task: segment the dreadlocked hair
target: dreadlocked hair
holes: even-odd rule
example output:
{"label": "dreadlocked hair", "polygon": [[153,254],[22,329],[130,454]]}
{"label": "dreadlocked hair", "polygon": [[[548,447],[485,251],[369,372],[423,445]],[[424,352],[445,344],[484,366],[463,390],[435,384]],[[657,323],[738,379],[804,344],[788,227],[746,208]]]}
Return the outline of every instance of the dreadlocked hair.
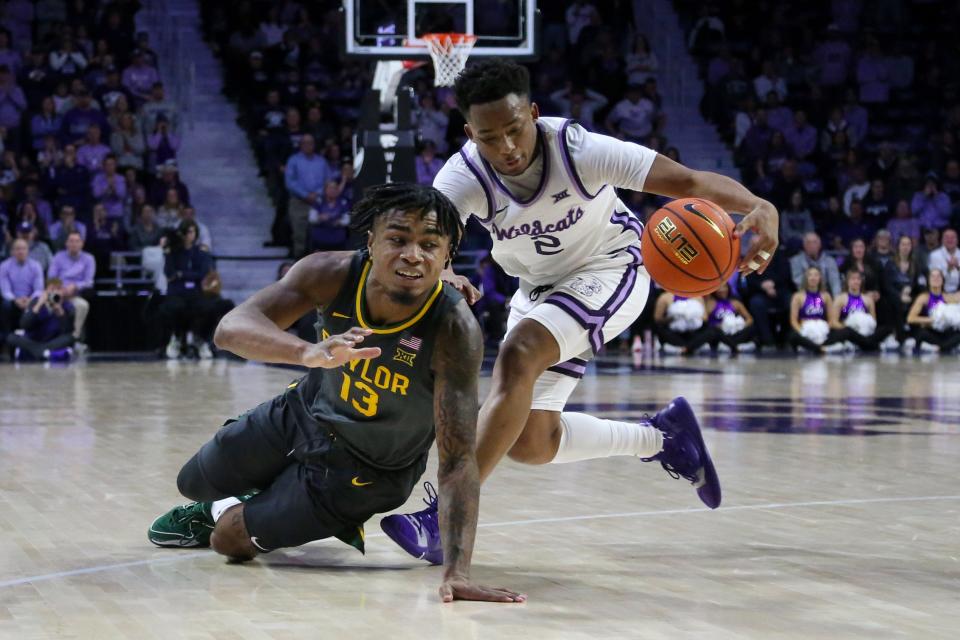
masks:
{"label": "dreadlocked hair", "polygon": [[357,234],[363,234],[372,230],[377,218],[394,210],[418,213],[421,219],[431,212],[436,212],[438,230],[441,235],[449,238],[451,259],[455,256],[462,237],[464,228],[455,205],[442,193],[433,187],[412,183],[388,183],[368,188],[363,197],[353,208],[351,227]]}
{"label": "dreadlocked hair", "polygon": [[458,75],[454,87],[454,91],[458,107],[465,117],[472,105],[490,103],[501,99],[512,93],[522,96],[530,96],[530,80],[527,68],[514,62],[495,58],[489,58],[468,67]]}

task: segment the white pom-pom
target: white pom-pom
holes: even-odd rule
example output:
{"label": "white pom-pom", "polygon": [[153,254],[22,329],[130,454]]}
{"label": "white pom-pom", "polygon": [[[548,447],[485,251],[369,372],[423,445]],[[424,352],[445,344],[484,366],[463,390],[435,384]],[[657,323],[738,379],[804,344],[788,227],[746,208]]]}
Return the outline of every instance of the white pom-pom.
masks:
{"label": "white pom-pom", "polygon": [[704,307],[702,303],[699,299],[676,300],[668,306],[667,315],[670,320],[670,329],[679,332],[690,332],[698,329],[703,326]]}
{"label": "white pom-pom", "polygon": [[850,327],[859,334],[866,337],[873,335],[876,329],[876,320],[868,313],[861,311],[857,311],[849,314],[845,320],[845,326]]}
{"label": "white pom-pom", "polygon": [[827,339],[829,332],[829,326],[826,321],[818,319],[802,320],[800,335],[818,345],[822,345]]}
{"label": "white pom-pom", "polygon": [[941,331],[956,329],[960,328],[960,304],[940,304],[935,307],[931,313],[932,327],[934,330]]}
{"label": "white pom-pom", "polygon": [[740,316],[732,314],[727,314],[722,319],[720,327],[723,333],[727,335],[734,335],[740,332],[744,328],[746,323],[744,318]]}

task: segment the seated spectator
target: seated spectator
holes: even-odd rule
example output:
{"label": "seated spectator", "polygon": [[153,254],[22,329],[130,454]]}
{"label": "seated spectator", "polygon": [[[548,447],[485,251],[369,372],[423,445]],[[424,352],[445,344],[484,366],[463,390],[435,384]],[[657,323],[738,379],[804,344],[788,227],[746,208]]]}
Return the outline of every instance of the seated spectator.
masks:
{"label": "seated spectator", "polygon": [[132,56],[131,64],[124,69],[122,76],[122,85],[134,95],[135,101],[144,102],[151,98],[152,88],[160,79],[156,69],[147,63],[144,52],[135,49]]}
{"label": "seated spectator", "polygon": [[285,168],[285,184],[290,194],[289,215],[293,244],[293,257],[298,258],[306,253],[308,237],[309,213],[323,194],[326,184],[331,178],[331,173],[328,165],[324,158],[315,153],[315,140],[308,134],[301,137],[300,144],[300,151],[289,158]]}
{"label": "seated spectator", "polygon": [[63,161],[63,152],[59,146],[58,138],[53,135],[47,135],[42,142],[42,146],[37,152],[37,167],[42,174],[46,173],[51,167]]}
{"label": "seated spectator", "polygon": [[[814,265],[803,270],[798,286],[799,290],[791,298],[790,319],[791,330],[788,335],[788,343],[796,349],[802,348],[816,354],[826,353],[824,347],[827,343],[829,330],[827,319],[827,311],[831,306],[834,299],[826,289],[824,280],[818,267]],[[822,331],[817,328],[822,327]]]}
{"label": "seated spectator", "polygon": [[150,154],[149,163],[152,165],[162,165],[170,161],[176,161],[177,153],[180,146],[180,138],[171,132],[168,120],[165,115],[159,114],[155,120],[155,125],[154,130],[147,139],[147,144]]}
{"label": "seated spectator", "polygon": [[874,238],[873,245],[867,255],[877,263],[882,271],[888,262],[894,258],[895,252],[892,240],[892,236],[888,230],[884,229],[880,229]]}
{"label": "seated spectator", "polygon": [[925,268],[919,264],[914,253],[914,240],[909,236],[901,236],[898,241],[895,255],[885,266],[881,277],[882,291],[878,309],[878,313],[883,324],[894,327],[896,340],[903,345],[907,336],[906,315],[914,297],[926,284]]}
{"label": "seated spectator", "polygon": [[755,94],[758,99],[766,99],[770,92],[775,92],[781,101],[786,99],[787,95],[787,87],[786,83],[776,70],[773,60],[767,59],[762,63],[762,73],[753,80]]}
{"label": "seated spectator", "polygon": [[76,103],[69,108],[64,115],[62,124],[61,139],[64,145],[69,144],[81,145],[89,141],[88,130],[94,125],[99,128],[98,134],[108,134],[110,130],[106,116],[92,102],[89,90],[85,86],[81,86],[76,96]]}
{"label": "seated spectator", "polygon": [[180,219],[177,226],[178,227],[185,221],[191,221],[197,225],[198,232],[197,243],[201,249],[208,252],[212,252],[212,236],[207,226],[203,223],[197,220],[195,209],[191,206],[183,206],[180,211]]}
{"label": "seated spectator", "polygon": [[859,102],[856,90],[852,87],[845,89],[845,102],[843,108],[843,116],[849,125],[848,132],[851,143],[854,147],[860,146],[867,134],[869,126],[869,115],[867,110]]}
{"label": "seated spectator", "polygon": [[101,141],[101,128],[95,124],[91,124],[88,128],[84,143],[77,150],[77,162],[86,168],[91,174],[95,174],[101,171],[104,159],[111,154],[111,148]]}
{"label": "seated spectator", "polygon": [[23,200],[17,209],[16,214],[15,223],[26,221],[31,223],[37,227],[40,237],[50,238],[50,229],[54,223],[50,217],[40,215],[38,208],[34,203],[28,200]]}
{"label": "seated spectator", "polygon": [[7,336],[6,341],[9,346],[15,349],[14,359],[24,359],[27,354],[37,360],[69,360],[72,355],[71,347],[76,341],[72,329],[75,324],[75,309],[63,292],[60,279],[51,277],[40,294],[30,300],[24,311],[20,323],[21,331]]}
{"label": "seated spectator", "polygon": [[179,195],[179,191],[175,188],[171,187],[166,190],[166,197],[157,211],[157,222],[162,228],[171,229],[177,228],[180,224],[181,212],[184,205],[180,200]]}
{"label": "seated spectator", "polygon": [[445,162],[436,156],[436,147],[432,141],[426,140],[423,144],[421,151],[417,156],[415,161],[416,165],[417,179],[418,183],[424,185],[432,185],[434,179]]}
{"label": "seated spectator", "polygon": [[958,233],[953,229],[946,229],[942,235],[942,245],[928,255],[927,270],[939,270],[944,277],[943,289],[946,293],[956,293],[960,287],[960,251],[958,251]]}
{"label": "seated spectator", "polygon": [[933,320],[934,310],[939,306],[946,303],[953,304],[960,303],[960,295],[944,292],[944,273],[938,269],[931,269],[928,278],[928,291],[920,293],[914,301],[908,313],[907,321],[913,332],[917,346],[921,352],[949,352],[960,345],[960,330],[956,329],[944,328],[939,330],[933,328]]}
{"label": "seated spectator", "polygon": [[29,251],[29,257],[37,262],[45,273],[48,269],[53,257],[49,246],[44,242],[38,240],[37,231],[35,227],[32,223],[24,221],[17,225],[17,230],[16,239],[27,242]]}
{"label": "seated spectator", "polygon": [[103,204],[96,204],[93,210],[93,218],[90,228],[87,246],[94,259],[95,263],[101,271],[100,276],[105,276],[111,264],[111,254],[115,251],[123,251],[126,247],[125,236],[120,218],[108,216],[106,208]]}
{"label": "seated spectator", "polygon": [[202,359],[211,359],[213,355],[210,345],[216,325],[232,304],[218,296],[204,295],[203,281],[213,270],[213,261],[209,254],[196,244],[198,229],[196,223],[188,220],[183,222],[174,232],[166,235],[164,271],[168,282],[167,293],[160,305],[158,313],[165,333],[170,335],[165,352],[168,359],[175,359],[184,354],[184,348],[197,350],[197,355]]}
{"label": "seated spectator", "polygon": [[831,242],[831,248],[838,254],[845,254],[847,249],[856,238],[864,238],[867,242],[872,242],[876,229],[871,222],[864,219],[863,206],[860,200],[856,199],[851,202],[850,215],[847,219],[842,217],[833,224],[828,231]]}
{"label": "seated spectator", "polygon": [[87,229],[85,224],[77,220],[76,211],[71,205],[64,205],[60,211],[59,220],[51,225],[49,232],[52,245],[55,251],[60,251],[65,248],[68,237],[71,233],[78,233],[84,242],[87,236]]}
{"label": "seated spectator", "polygon": [[706,297],[707,324],[716,329],[715,339],[711,343],[711,347],[716,351],[721,344],[733,354],[737,354],[740,350],[751,351],[755,349],[754,339],[756,334],[752,316],[740,300],[730,295],[730,285],[725,282],[712,294]]}
{"label": "seated spectator", "polygon": [[322,199],[315,202],[309,213],[310,231],[310,250],[335,250],[344,248],[347,242],[350,217],[350,204],[341,194],[340,184],[334,180],[328,180],[325,186]]}
{"label": "seated spectator", "polygon": [[40,111],[33,116],[30,121],[30,130],[32,142],[32,149],[39,150],[44,148],[48,137],[58,135],[62,127],[63,118],[55,112],[55,105],[52,97],[47,96],[42,99]]}
{"label": "seated spectator", "polygon": [[775,91],[771,90],[765,96],[765,100],[764,104],[768,124],[774,129],[782,132],[787,130],[794,122],[794,115],[791,109],[783,104],[779,94]]}
{"label": "seated spectator", "polygon": [[653,133],[657,113],[657,109],[653,102],[642,96],[642,85],[631,85],[627,87],[626,97],[613,107],[607,117],[605,125],[611,134],[628,141],[639,143],[643,143],[647,137]]}
{"label": "seated spectator", "polygon": [[420,139],[434,142],[439,153],[445,153],[447,149],[446,133],[449,122],[449,118],[445,110],[445,105],[437,107],[435,98],[432,93],[428,93],[420,98],[420,108],[414,112],[414,124],[417,128]]}
{"label": "seated spectator", "polygon": [[40,264],[29,257],[29,246],[26,240],[18,239],[13,241],[11,248],[11,256],[0,264],[0,332],[0,336],[5,336],[18,328],[22,314],[26,310],[31,299],[43,292],[43,270]]}
{"label": "seated spectator", "polygon": [[[791,276],[791,265],[784,251],[776,251],[763,274],[754,272],[740,279],[739,288],[755,321],[758,343],[758,347],[773,347],[778,341],[778,326],[786,326],[793,287]],[[760,241],[760,237],[753,235],[750,241],[750,247],[754,249]]]}
{"label": "seated spectator", "polygon": [[802,110],[797,110],[794,114],[794,119],[792,124],[784,130],[784,134],[787,143],[796,158],[800,160],[806,160],[810,158],[817,149],[818,134],[817,129],[808,123],[806,112]]}
{"label": "seated spectator", "polygon": [[747,129],[740,145],[739,150],[745,163],[753,163],[764,156],[768,145],[774,131],[772,127],[769,126],[765,109],[758,109],[754,112],[751,125]]}
{"label": "seated spectator", "polygon": [[853,170],[851,182],[844,192],[843,199],[843,208],[844,212],[847,216],[851,216],[851,204],[854,199],[862,201],[871,188],[871,184],[866,175],[866,171],[862,165],[856,165]]}
{"label": "seated spectator", "polygon": [[127,195],[125,179],[117,171],[117,158],[112,153],[105,156],[103,163],[103,171],[96,174],[93,179],[91,185],[92,195],[97,202],[104,205],[107,215],[112,219],[122,220],[124,214],[123,205]]}
{"label": "seated spectator", "polygon": [[154,247],[158,245],[165,230],[156,222],[156,217],[154,208],[148,204],[144,204],[141,208],[137,221],[130,231],[129,248],[134,251],[139,251],[147,247]]}
{"label": "seated spectator", "polygon": [[140,128],[139,117],[130,109],[128,100],[124,94],[117,97],[109,111],[109,115],[107,119],[111,132],[115,132],[120,126],[122,118],[129,113],[132,116],[138,129]]}
{"label": "seated spectator", "polygon": [[159,177],[150,188],[148,200],[153,207],[158,207],[163,204],[167,197],[167,192],[170,188],[174,188],[178,193],[179,202],[187,205],[191,204],[189,190],[186,185],[180,179],[176,163],[172,161],[168,161],[156,169]]}
{"label": "seated spectator", "polygon": [[93,256],[89,253],[83,251],[84,241],[79,232],[75,231],[69,234],[66,241],[66,248],[56,254],[51,262],[48,274],[48,278],[59,278],[63,283],[63,296],[72,303],[76,311],[74,331],[74,337],[80,340],[89,310],[89,302],[81,296],[93,287],[96,265]]}
{"label": "seated spectator", "polygon": [[866,46],[857,63],[856,72],[856,77],[860,88],[859,101],[865,104],[888,103],[891,84],[888,63],[880,48],[877,37],[869,34],[866,38]]}
{"label": "seated spectator", "polygon": [[24,91],[28,104],[33,105],[41,104],[43,98],[53,93],[54,87],[54,77],[46,63],[47,57],[42,47],[36,46],[31,49],[26,63],[18,75],[20,85]]}
{"label": "seated spectator", "polygon": [[590,89],[568,83],[567,87],[556,91],[550,94],[550,99],[556,106],[557,110],[556,115],[561,117],[574,119],[587,129],[592,131],[596,131],[595,113],[603,109],[608,103],[607,98],[601,94]]}
{"label": "seated spectator", "polygon": [[803,251],[790,259],[791,274],[795,287],[801,288],[806,271],[811,267],[817,267],[818,272],[826,287],[830,292],[839,294],[841,287],[839,272],[835,259],[822,251],[822,244],[819,234],[811,232],[805,235],[803,241]]}
{"label": "seated spectator", "polygon": [[140,108],[141,119],[145,137],[155,130],[155,121],[161,114],[167,119],[170,132],[179,133],[179,110],[173,102],[166,99],[164,85],[160,82],[155,82],[151,87],[149,98]]}
{"label": "seated spectator", "polygon": [[899,238],[905,236],[910,237],[915,244],[919,240],[921,233],[920,221],[913,217],[909,203],[904,199],[900,199],[896,204],[894,218],[887,223],[887,229],[894,238]]}
{"label": "seated spectator", "polygon": [[[861,289],[864,295],[871,298],[875,302],[879,299],[881,267],[871,256],[867,254],[866,243],[862,237],[856,237],[850,243],[850,252],[839,268],[842,273],[848,274],[852,271],[858,272],[861,276]],[[841,298],[838,294],[837,299]]]}
{"label": "seated spectator", "polygon": [[916,253],[918,261],[926,271],[930,255],[935,251],[941,247],[940,232],[938,228],[923,228],[921,233],[922,241],[916,245]]}
{"label": "seated spectator", "polygon": [[0,64],[6,65],[14,76],[19,75],[22,65],[22,58],[20,52],[11,46],[11,32],[5,27],[0,27]]}
{"label": "seated spectator", "polygon": [[87,168],[78,162],[77,149],[74,144],[67,144],[64,148],[63,162],[49,168],[45,177],[58,202],[62,205],[72,206],[76,210],[86,210],[90,201],[90,173]]}
{"label": "seated spectator", "polygon": [[19,148],[19,133],[22,115],[28,106],[23,90],[17,85],[15,76],[7,65],[0,64],[0,126],[6,130],[6,145],[15,149]]}
{"label": "seated spectator", "polygon": [[[763,157],[757,160],[756,167],[757,175],[761,182],[757,189],[762,192],[769,192],[773,190],[777,174],[781,171],[786,162],[793,159],[793,152],[787,144],[782,131],[775,130],[772,135]],[[773,195],[775,203],[778,198]]]}
{"label": "seated spectator", "polygon": [[780,238],[786,250],[791,253],[795,252],[801,248],[804,236],[808,233],[815,231],[815,224],[810,210],[805,206],[803,192],[798,189],[791,194],[790,204],[781,211],[780,222]]}
{"label": "seated spectator", "polygon": [[95,98],[101,105],[103,109],[111,112],[115,109],[118,102],[121,98],[128,105],[125,111],[129,111],[129,106],[133,101],[133,95],[127,88],[122,85],[120,73],[116,68],[110,68],[106,72],[103,84],[96,87],[95,92]]}
{"label": "seated spectator", "polygon": [[651,50],[648,39],[642,34],[636,34],[633,49],[625,58],[625,66],[628,84],[642,84],[650,77],[656,77],[659,67],[659,61],[655,53]]}
{"label": "seated spectator", "polygon": [[865,218],[878,227],[884,227],[890,218],[893,211],[893,206],[886,194],[886,187],[882,180],[876,179],[871,182],[870,190],[862,199]]}
{"label": "seated spectator", "polygon": [[50,53],[49,58],[49,67],[55,73],[64,78],[70,78],[79,76],[87,66],[88,62],[84,53],[77,49],[72,36],[66,33],[61,39],[60,45],[58,49]]}
{"label": "seated spectator", "polygon": [[121,116],[117,127],[115,127],[111,136],[111,149],[117,159],[117,164],[124,169],[129,167],[140,171],[144,171],[144,155],[146,151],[146,144],[141,130],[138,126],[132,113],[127,112]]}
{"label": "seated spectator", "polygon": [[703,298],[684,298],[664,291],[656,301],[654,316],[655,330],[665,352],[683,355],[692,355],[700,348],[718,336],[719,330],[704,324],[706,316]]}
{"label": "seated spectator", "polygon": [[939,179],[936,173],[931,172],[926,175],[923,190],[915,192],[911,202],[910,207],[914,215],[923,227],[940,229],[949,224],[952,211],[951,203],[948,195],[940,191]]}

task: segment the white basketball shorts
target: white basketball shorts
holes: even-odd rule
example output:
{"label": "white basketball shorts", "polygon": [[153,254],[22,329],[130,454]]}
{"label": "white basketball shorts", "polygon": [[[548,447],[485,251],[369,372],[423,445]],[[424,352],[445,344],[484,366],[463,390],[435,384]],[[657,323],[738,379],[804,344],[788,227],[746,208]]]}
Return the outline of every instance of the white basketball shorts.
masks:
{"label": "white basketball shorts", "polygon": [[544,326],[556,338],[560,351],[560,360],[541,375],[535,382],[532,409],[561,411],[585,371],[586,364],[606,342],[618,336],[639,317],[648,299],[650,278],[641,262],[638,248],[631,247],[632,263],[601,269],[586,268],[571,274],[551,287],[537,287],[521,281],[520,287],[512,298],[506,336],[523,318],[532,319]]}

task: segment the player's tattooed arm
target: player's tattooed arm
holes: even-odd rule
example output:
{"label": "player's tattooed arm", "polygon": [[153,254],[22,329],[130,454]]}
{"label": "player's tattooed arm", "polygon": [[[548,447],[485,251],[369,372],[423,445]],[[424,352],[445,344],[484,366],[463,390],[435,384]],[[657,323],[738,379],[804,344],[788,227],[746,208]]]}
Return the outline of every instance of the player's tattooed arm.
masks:
{"label": "player's tattooed arm", "polygon": [[437,443],[439,454],[439,511],[441,535],[444,549],[444,578],[439,592],[444,603],[457,599],[508,602],[522,602],[526,597],[506,589],[479,586],[470,583],[469,572],[479,512],[480,479],[476,455],[476,429],[478,414],[478,381],[483,352],[482,334],[476,319],[462,301],[448,317],[437,338],[432,364],[435,375],[434,404]]}

